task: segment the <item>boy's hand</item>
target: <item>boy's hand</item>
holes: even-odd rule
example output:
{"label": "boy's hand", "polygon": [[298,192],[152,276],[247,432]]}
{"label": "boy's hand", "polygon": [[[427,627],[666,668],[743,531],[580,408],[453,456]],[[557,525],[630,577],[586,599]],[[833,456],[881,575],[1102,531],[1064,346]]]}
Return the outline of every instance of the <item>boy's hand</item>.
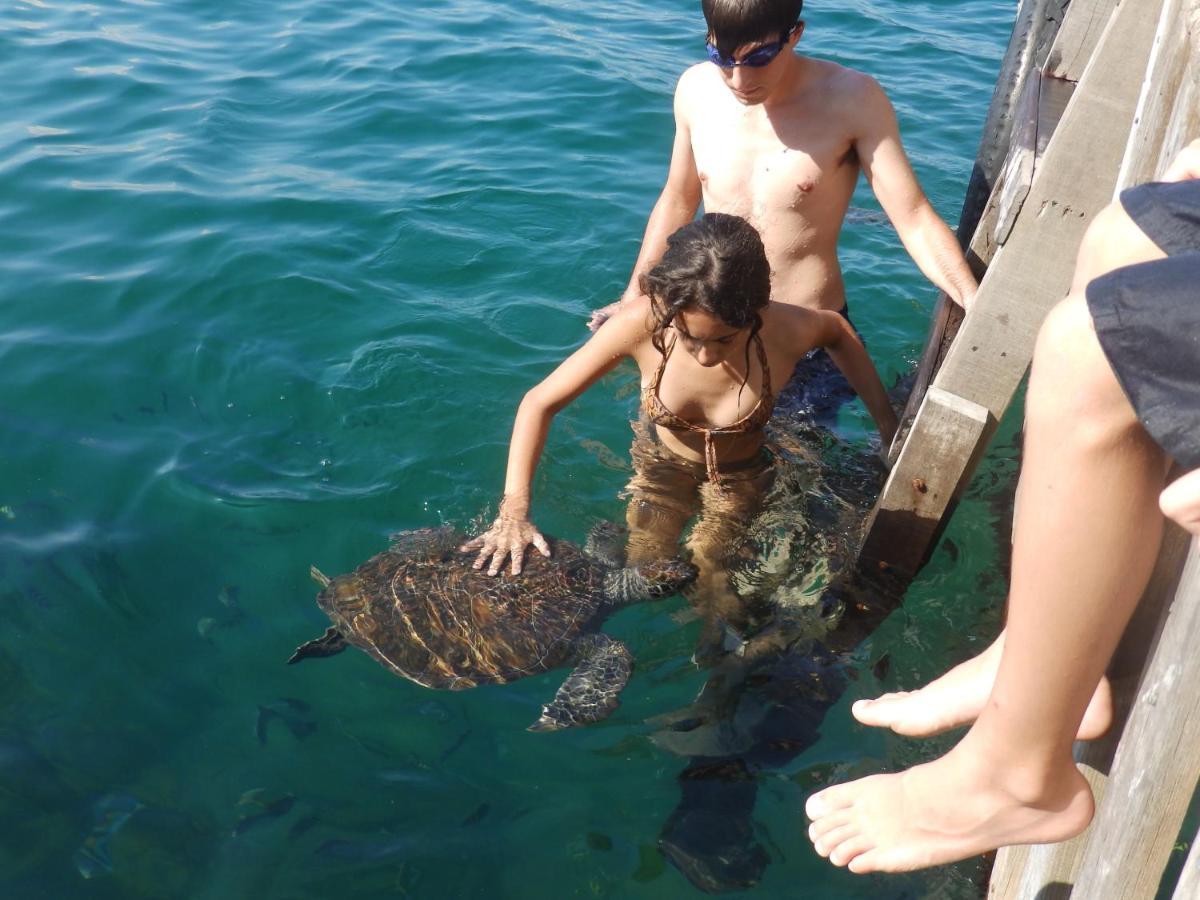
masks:
{"label": "boy's hand", "polygon": [[590,331],[594,332],[600,328],[604,323],[616,313],[622,304],[620,299],[599,309],[593,311],[587,324]]}

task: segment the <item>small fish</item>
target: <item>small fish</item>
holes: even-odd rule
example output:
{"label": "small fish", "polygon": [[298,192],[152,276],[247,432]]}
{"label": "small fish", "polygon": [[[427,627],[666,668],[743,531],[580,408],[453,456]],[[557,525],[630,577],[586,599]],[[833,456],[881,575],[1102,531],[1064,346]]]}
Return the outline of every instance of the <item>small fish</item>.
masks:
{"label": "small fish", "polygon": [[601,851],[611,851],[613,848],[613,841],[609,836],[594,832],[589,832],[586,836],[586,842],[590,849]]}
{"label": "small fish", "polygon": [[411,786],[430,786],[436,784],[437,780],[433,774],[426,770],[393,769],[377,772],[377,778],[385,783],[400,784]]}
{"label": "small fish", "polygon": [[484,802],[478,808],[462,821],[461,826],[465,827],[477,824],[485,818],[490,811],[490,804]]}
{"label": "small fish", "polygon": [[461,748],[471,734],[471,730],[467,728],[452,745],[440,755],[439,762],[443,763],[455,752]]}
{"label": "small fish", "polygon": [[232,836],[237,837],[256,825],[267,820],[281,817],[291,810],[297,800],[293,794],[285,794],[277,798],[268,800],[266,789],[260,788],[248,791],[239,799],[238,807],[250,807],[253,811],[249,811],[240,817],[232,830]]}
{"label": "small fish", "polygon": [[449,720],[454,716],[447,704],[437,699],[429,699],[421,703],[417,708],[417,712],[423,716],[440,722],[444,722]]}
{"label": "small fish", "polygon": [[885,652],[876,662],[872,669],[875,678],[881,681],[885,679],[889,673],[891,668],[891,659],[890,654]]}
{"label": "small fish", "polygon": [[850,224],[879,225],[885,225],[891,222],[885,213],[879,210],[873,210],[854,207],[850,207],[845,216],[845,223]]}
{"label": "small fish", "polygon": [[288,831],[288,838],[293,840],[298,838],[309,830],[318,823],[318,816],[314,813],[309,813],[296,821]]}
{"label": "small fish", "polygon": [[409,851],[414,844],[410,837],[399,837],[386,840],[355,842],[339,839],[329,839],[318,847],[315,854],[329,858],[350,861],[362,862],[386,859]]}
{"label": "small fish", "polygon": [[239,602],[240,588],[233,585],[224,585],[218,593],[218,601],[225,607],[232,610],[240,610]]}
{"label": "small fish", "polygon": [[267,741],[269,723],[277,719],[282,722],[291,734],[298,739],[305,739],[317,730],[317,723],[309,715],[311,708],[306,702],[295,698],[281,698],[268,704],[259,705],[255,728],[256,738],[261,745],[265,745]]}
{"label": "small fish", "polygon": [[77,869],[86,880],[112,872],[113,867],[109,847],[110,841],[137,811],[143,808],[142,804],[133,797],[120,794],[111,794],[100,797],[93,810],[93,824],[91,830],[73,856],[73,861]]}
{"label": "small fish", "polygon": [[600,441],[584,438],[579,441],[581,446],[596,458],[601,465],[611,470],[623,472],[631,470],[630,464]]}

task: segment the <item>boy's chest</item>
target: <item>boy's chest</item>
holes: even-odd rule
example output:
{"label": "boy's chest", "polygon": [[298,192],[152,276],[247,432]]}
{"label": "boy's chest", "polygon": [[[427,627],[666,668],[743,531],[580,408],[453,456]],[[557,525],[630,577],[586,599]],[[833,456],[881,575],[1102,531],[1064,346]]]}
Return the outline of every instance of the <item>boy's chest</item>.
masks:
{"label": "boy's chest", "polygon": [[791,121],[778,130],[736,114],[728,117],[717,117],[691,128],[693,154],[710,211],[738,212],[742,203],[755,207],[790,207],[834,193],[839,196],[852,188],[857,175],[857,163],[851,142],[835,122],[825,121],[825,127],[811,115],[807,121]]}

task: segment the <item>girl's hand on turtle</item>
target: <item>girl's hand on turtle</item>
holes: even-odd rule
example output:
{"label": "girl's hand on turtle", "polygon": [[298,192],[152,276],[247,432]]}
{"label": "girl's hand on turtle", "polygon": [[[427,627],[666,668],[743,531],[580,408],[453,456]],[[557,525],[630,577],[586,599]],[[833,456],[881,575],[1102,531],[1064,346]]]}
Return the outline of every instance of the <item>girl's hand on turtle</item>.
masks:
{"label": "girl's hand on turtle", "polygon": [[544,537],[528,519],[502,516],[496,520],[488,531],[464,545],[461,549],[465,551],[481,550],[473,565],[474,570],[481,570],[487,565],[487,574],[492,575],[498,574],[506,558],[511,557],[511,575],[520,575],[527,546],[533,544],[543,556],[550,557],[550,549]]}

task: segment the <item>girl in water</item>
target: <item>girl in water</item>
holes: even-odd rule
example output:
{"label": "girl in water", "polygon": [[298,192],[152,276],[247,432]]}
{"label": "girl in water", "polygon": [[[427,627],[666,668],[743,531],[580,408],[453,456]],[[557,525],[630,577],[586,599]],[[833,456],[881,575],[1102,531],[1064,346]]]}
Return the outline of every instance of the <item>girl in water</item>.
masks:
{"label": "girl in water", "polygon": [[642,298],[625,306],[522,400],[515,419],[499,516],[488,531],[465,545],[463,550],[480,550],[473,567],[497,574],[508,559],[512,574],[519,574],[529,544],[548,557],[549,546],[530,519],[531,483],[553,416],[626,358],[632,358],[641,370],[641,414],[632,451],[635,474],[628,487],[629,563],[675,556],[687,521],[699,514],[687,544],[701,573],[694,589],[698,595],[729,595],[724,568],[737,536],[753,516],[773,478],[773,456],[766,447],[764,430],[778,395],[799,360],[813,348],[824,347],[845,374],[875,420],[886,448],[894,433],[897,421],[870,358],[848,322],[835,312],[813,310],[770,301],[770,271],[759,233],[741,217],[711,212],[673,233],[661,262],[641,278]]}

